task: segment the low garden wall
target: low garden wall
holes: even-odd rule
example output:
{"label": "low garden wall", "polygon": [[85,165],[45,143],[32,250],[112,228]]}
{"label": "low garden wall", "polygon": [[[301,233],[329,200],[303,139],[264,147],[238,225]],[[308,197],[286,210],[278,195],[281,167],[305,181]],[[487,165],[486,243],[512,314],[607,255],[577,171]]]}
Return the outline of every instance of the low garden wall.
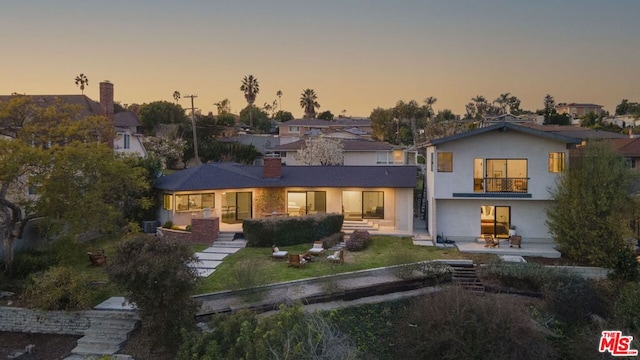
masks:
{"label": "low garden wall", "polygon": [[13,332],[36,333],[73,335],[83,335],[85,330],[90,327],[90,319],[87,311],[49,311],[10,307],[0,307],[0,331]]}
{"label": "low garden wall", "polygon": [[193,218],[191,224],[191,231],[186,231],[162,228],[160,228],[164,236],[168,236],[175,239],[189,243],[202,244],[212,244],[219,235],[219,218]]}

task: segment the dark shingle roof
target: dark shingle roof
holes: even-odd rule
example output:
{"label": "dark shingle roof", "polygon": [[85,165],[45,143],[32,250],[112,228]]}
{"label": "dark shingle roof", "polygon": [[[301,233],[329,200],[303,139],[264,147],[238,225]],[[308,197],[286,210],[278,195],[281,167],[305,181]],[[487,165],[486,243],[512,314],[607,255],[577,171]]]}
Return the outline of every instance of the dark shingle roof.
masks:
{"label": "dark shingle roof", "polygon": [[611,143],[614,148],[619,154],[623,156],[636,157],[640,157],[640,138],[628,138],[622,139],[611,139]]}
{"label": "dark shingle roof", "polygon": [[510,123],[512,122],[500,122],[484,127],[461,133],[432,140],[419,146],[427,146],[438,145],[444,143],[461,139],[468,137],[493,131],[499,131],[502,129],[510,129],[519,132],[550,139],[567,143],[577,144],[581,144],[581,139],[567,135],[563,133],[559,133],[541,130],[536,127],[529,125]]}
{"label": "dark shingle roof", "polygon": [[317,119],[296,119],[284,122],[279,125],[282,126],[298,126],[321,127],[364,127],[371,127],[371,119],[359,119],[339,118],[331,121],[327,120]]}
{"label": "dark shingle roof", "polygon": [[32,99],[34,104],[42,106],[49,106],[54,104],[58,101],[62,101],[64,103],[79,106],[81,109],[80,116],[85,117],[91,115],[101,115],[102,113],[101,108],[99,103],[92,100],[84,95],[22,95],[0,95],[0,101],[7,101],[16,96],[26,96]]}
{"label": "dark shingle roof", "polygon": [[415,188],[417,167],[411,166],[282,166],[282,176],[278,179],[263,179],[263,166],[248,166],[235,163],[207,163],[196,167],[183,170],[157,179],[154,185],[156,189],[178,191],[230,189],[239,188],[292,187],[348,187],[371,188],[383,187],[390,188]]}
{"label": "dark shingle roof", "polygon": [[130,111],[124,111],[126,112],[121,112],[114,114],[114,125],[117,127],[137,127],[142,125],[136,114]]}

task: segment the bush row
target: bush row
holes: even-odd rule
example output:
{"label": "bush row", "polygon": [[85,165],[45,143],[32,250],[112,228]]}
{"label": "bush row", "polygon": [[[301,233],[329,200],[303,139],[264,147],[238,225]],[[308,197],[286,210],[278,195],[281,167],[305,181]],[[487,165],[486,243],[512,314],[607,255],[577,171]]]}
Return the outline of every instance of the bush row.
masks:
{"label": "bush row", "polygon": [[244,236],[247,241],[247,246],[256,247],[269,247],[275,243],[279,246],[285,246],[313,242],[327,237],[341,230],[344,218],[343,214],[315,214],[295,217],[275,217],[259,219],[248,219],[243,221],[243,232]]}

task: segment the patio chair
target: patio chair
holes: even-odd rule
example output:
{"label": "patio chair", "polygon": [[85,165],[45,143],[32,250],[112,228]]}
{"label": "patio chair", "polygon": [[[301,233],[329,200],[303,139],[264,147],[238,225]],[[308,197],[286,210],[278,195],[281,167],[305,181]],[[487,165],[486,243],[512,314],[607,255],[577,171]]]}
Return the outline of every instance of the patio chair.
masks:
{"label": "patio chair", "polygon": [[521,248],[521,240],[522,240],[520,235],[511,235],[509,239],[510,247],[512,247],[516,245],[519,247],[517,248]]}
{"label": "patio chair", "polygon": [[306,263],[306,260],[299,254],[290,254],[289,253],[288,258],[287,266],[290,267],[302,268]]}
{"label": "patio chair", "polygon": [[499,239],[496,238],[492,235],[484,235],[485,245],[483,246],[492,248],[496,247],[499,247]]}
{"label": "patio chair", "polygon": [[323,241],[315,241],[312,248],[308,250],[308,253],[312,255],[318,255],[323,254],[325,250],[323,247]]}
{"label": "patio chair", "polygon": [[277,246],[273,244],[272,249],[272,259],[283,259],[287,257],[288,253],[287,251],[283,251],[279,250]]}
{"label": "patio chair", "polygon": [[106,264],[107,257],[103,249],[101,249],[94,252],[87,252],[90,262],[92,266],[101,266],[105,264]]}
{"label": "patio chair", "polygon": [[342,250],[336,250],[334,254],[327,256],[327,258],[330,262],[339,263],[343,263],[344,261],[344,250],[340,249]]}

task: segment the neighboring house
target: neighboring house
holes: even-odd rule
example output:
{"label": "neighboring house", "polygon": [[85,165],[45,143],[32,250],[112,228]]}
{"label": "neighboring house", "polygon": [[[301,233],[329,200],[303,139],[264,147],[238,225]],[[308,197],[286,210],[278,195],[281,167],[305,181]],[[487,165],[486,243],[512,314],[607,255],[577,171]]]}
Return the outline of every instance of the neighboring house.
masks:
{"label": "neighboring house", "polygon": [[298,140],[303,137],[305,133],[311,130],[321,130],[325,132],[329,130],[336,130],[340,129],[349,131],[359,136],[371,136],[373,131],[370,119],[350,118],[339,118],[334,120],[306,119],[300,119],[292,120],[279,124],[279,135],[281,139],[281,144]]}
{"label": "neighboring house", "polygon": [[160,191],[161,205],[158,214],[159,222],[171,221],[176,225],[189,225],[192,218],[205,216],[211,213],[221,219],[221,231],[233,224],[240,224],[245,219],[267,217],[273,214],[293,216],[318,213],[342,213],[348,221],[365,219],[376,224],[382,229],[411,233],[413,226],[413,192],[416,185],[417,168],[413,166],[282,166],[280,158],[264,158],[264,166],[247,166],[234,163],[208,163],[158,178],[153,187]]}
{"label": "neighboring house", "polygon": [[630,168],[634,169],[636,171],[640,171],[640,138],[626,138],[622,139],[614,139],[610,140],[611,143],[616,152],[623,156],[626,160]]}
{"label": "neighboring house", "polygon": [[[79,108],[77,119],[79,121],[88,116],[95,115],[103,115],[114,121],[114,128],[117,134],[116,138],[113,143],[115,152],[136,153],[140,156],[146,156],[146,152],[139,139],[140,135],[138,133],[137,128],[139,121],[134,114],[126,115],[114,114],[114,85],[108,81],[104,81],[99,84],[100,92],[100,102],[97,102],[84,95],[18,95],[21,96],[27,96],[33,99],[34,103],[44,107],[54,105],[57,101],[61,101],[66,104],[78,106]],[[0,95],[0,101],[8,101],[15,95]],[[125,137],[127,133],[139,138],[133,140],[133,136]],[[134,127],[131,115],[135,117],[136,124]],[[129,149],[124,148],[128,141]],[[116,147],[117,143],[121,147]]]}
{"label": "neighboring house", "polygon": [[568,125],[549,125],[527,124],[521,124],[524,126],[538,130],[580,139],[584,141],[595,140],[609,139],[628,138],[628,136],[624,134],[601,130],[595,130],[590,128]]}
{"label": "neighboring house", "polygon": [[599,115],[604,112],[603,110],[603,106],[595,104],[583,103],[561,103],[555,106],[557,113],[562,114],[567,114],[574,118],[579,118],[592,112],[596,115]]}
{"label": "neighboring house", "polygon": [[528,123],[535,123],[535,120],[529,117],[523,116],[517,116],[509,113],[495,116],[487,116],[483,117],[482,126],[489,126],[496,123],[508,122],[521,124]]}
{"label": "neighboring house", "polygon": [[[404,147],[398,146],[383,142],[360,138],[361,139],[349,139],[337,138],[343,144],[344,158],[344,165],[349,166],[397,165],[415,165],[415,151],[411,151]],[[296,160],[297,151],[305,147],[305,139],[295,141],[277,146],[272,150],[279,154],[286,165],[306,165]],[[329,138],[337,139],[334,136]]]}
{"label": "neighboring house", "polygon": [[126,111],[114,114],[114,124],[116,131],[116,137],[114,140],[114,150],[120,153],[135,154],[144,157],[148,154],[142,142],[141,123],[136,114],[130,111]]}
{"label": "neighboring house", "polygon": [[613,124],[622,128],[630,127],[634,127],[640,125],[640,119],[636,118],[632,115],[616,115],[614,116],[609,116],[602,119],[602,122],[606,124]]}
{"label": "neighboring house", "polygon": [[432,236],[441,235],[453,240],[472,241],[484,234],[490,234],[500,237],[508,238],[510,226],[517,225],[517,233],[527,239],[542,239],[549,242],[551,238],[546,223],[546,210],[552,202],[550,190],[555,186],[556,180],[568,165],[569,149],[580,144],[581,139],[508,122],[504,122],[462,133],[430,141],[423,145],[426,149],[426,196],[425,207],[427,227]]}

